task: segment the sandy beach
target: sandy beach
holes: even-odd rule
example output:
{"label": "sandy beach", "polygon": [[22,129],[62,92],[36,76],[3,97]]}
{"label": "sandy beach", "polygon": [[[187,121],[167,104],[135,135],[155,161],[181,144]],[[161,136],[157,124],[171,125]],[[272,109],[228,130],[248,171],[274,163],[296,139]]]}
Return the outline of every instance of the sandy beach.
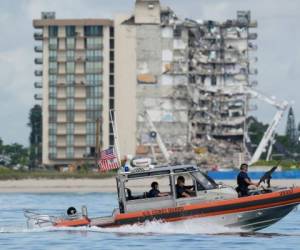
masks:
{"label": "sandy beach", "polygon": [[[13,180],[0,181],[0,193],[14,193],[19,192],[32,193],[67,192],[81,192],[85,193],[94,192],[116,192],[116,182],[114,178],[108,178],[104,179],[40,179],[35,179]],[[277,186],[300,186],[300,179],[283,179],[279,180],[272,180],[272,185]],[[151,183],[146,183],[142,180],[134,183],[135,190],[143,191],[147,191]],[[235,186],[236,184],[235,180],[225,180],[219,181],[216,182],[221,182],[227,185]],[[167,184],[165,183],[160,183],[162,190]]]}

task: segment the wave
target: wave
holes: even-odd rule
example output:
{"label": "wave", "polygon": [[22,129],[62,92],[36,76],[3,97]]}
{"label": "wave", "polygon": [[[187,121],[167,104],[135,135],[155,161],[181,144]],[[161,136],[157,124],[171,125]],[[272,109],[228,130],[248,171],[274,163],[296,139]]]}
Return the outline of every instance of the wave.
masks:
{"label": "wave", "polygon": [[268,238],[272,237],[295,236],[299,237],[300,235],[294,234],[271,233],[261,232],[247,232],[242,230],[238,228],[230,228],[220,225],[204,222],[200,223],[194,220],[189,220],[181,222],[165,223],[159,221],[151,221],[140,224],[129,225],[113,228],[87,227],[75,227],[77,228],[63,227],[58,228],[56,227],[49,227],[37,228],[29,229],[25,227],[8,227],[0,228],[0,233],[27,233],[50,232],[60,231],[73,232],[88,232],[111,233],[116,233],[121,235],[140,234],[159,234],[176,235],[180,234],[193,235],[210,235],[231,236],[235,235],[243,237],[257,237]]}

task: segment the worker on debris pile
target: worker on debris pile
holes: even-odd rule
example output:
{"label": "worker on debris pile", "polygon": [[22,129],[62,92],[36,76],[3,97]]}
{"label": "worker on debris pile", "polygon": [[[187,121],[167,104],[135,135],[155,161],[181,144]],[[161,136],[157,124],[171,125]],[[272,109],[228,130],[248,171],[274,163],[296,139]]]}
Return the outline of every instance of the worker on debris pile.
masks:
{"label": "worker on debris pile", "polygon": [[250,178],[247,173],[248,171],[248,164],[244,163],[240,165],[240,171],[237,177],[237,183],[238,187],[236,189],[239,195],[239,197],[248,196],[249,194],[249,186],[253,185],[254,186],[258,187],[260,185],[257,183],[252,182]]}

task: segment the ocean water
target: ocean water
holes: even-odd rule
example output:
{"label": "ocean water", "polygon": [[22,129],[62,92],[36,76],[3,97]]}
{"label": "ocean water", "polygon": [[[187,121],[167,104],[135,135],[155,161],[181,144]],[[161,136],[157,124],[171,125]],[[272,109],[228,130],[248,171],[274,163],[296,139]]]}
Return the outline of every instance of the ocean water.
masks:
{"label": "ocean water", "polygon": [[155,222],[146,224],[141,226],[128,226],[112,229],[90,228],[64,228],[58,229],[54,228],[28,229],[26,225],[26,220],[23,215],[23,209],[32,209],[36,211],[53,215],[59,215],[65,212],[69,206],[73,206],[80,210],[81,205],[87,205],[89,217],[105,215],[109,215],[117,204],[116,199],[116,194],[112,193],[54,193],[40,194],[15,193],[11,194],[0,194],[0,250],[11,249],[62,249],[66,250],[83,249],[149,249],[153,250],[176,249],[249,249],[253,250],[264,249],[300,249],[300,210],[295,210],[282,220],[276,224],[259,232],[253,233],[234,232],[226,228],[218,227],[207,224],[194,224],[184,223],[177,225],[172,224]]}

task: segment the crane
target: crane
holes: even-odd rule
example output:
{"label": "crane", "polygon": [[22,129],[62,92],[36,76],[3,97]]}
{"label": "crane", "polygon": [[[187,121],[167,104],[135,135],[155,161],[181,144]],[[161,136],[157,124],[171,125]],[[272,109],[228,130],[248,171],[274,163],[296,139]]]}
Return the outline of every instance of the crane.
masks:
{"label": "crane", "polygon": [[272,150],[272,146],[274,142],[275,130],[279,123],[282,118],[283,115],[288,106],[288,102],[286,101],[278,101],[254,90],[254,89],[248,87],[244,87],[245,92],[249,94],[254,98],[257,98],[270,104],[275,107],[277,111],[270,124],[264,134],[257,148],[250,161],[250,165],[258,161],[261,155],[265,150],[265,149],[270,141],[270,145],[267,156],[267,160],[269,158]]}
{"label": "crane", "polygon": [[268,151],[267,158],[267,160],[270,156],[272,150],[272,146],[274,143],[275,130],[277,127],[284,113],[288,106],[289,105],[287,101],[279,101],[273,98],[267,96],[257,91],[252,88],[245,86],[240,86],[232,88],[229,89],[231,93],[244,93],[248,94],[253,98],[257,98],[275,107],[277,110],[270,124],[264,134],[260,142],[249,163],[250,165],[258,161],[261,155],[265,150],[265,149],[270,141],[270,147]]}
{"label": "crane", "polygon": [[168,152],[166,147],[162,139],[151,118],[148,112],[146,111],[140,115],[147,121],[147,124],[152,134],[154,131],[155,137],[155,138],[160,149],[167,163],[169,163],[170,159],[170,157],[169,152]]}

